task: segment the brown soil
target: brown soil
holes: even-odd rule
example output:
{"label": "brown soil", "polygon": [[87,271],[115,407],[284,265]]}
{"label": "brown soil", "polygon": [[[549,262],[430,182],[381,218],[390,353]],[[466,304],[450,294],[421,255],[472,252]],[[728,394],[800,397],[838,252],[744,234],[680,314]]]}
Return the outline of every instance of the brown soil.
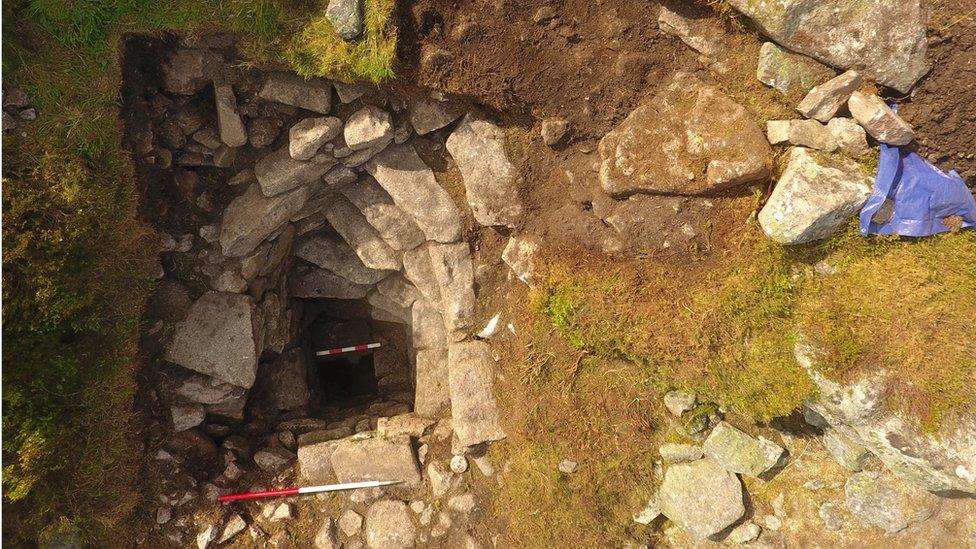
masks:
{"label": "brown soil", "polygon": [[955,169],[970,186],[976,184],[976,101],[972,101],[976,84],[976,6],[969,0],[929,0],[928,4],[930,12],[928,56],[933,69],[916,87],[911,94],[911,99],[899,112],[916,130],[920,153],[944,170]]}

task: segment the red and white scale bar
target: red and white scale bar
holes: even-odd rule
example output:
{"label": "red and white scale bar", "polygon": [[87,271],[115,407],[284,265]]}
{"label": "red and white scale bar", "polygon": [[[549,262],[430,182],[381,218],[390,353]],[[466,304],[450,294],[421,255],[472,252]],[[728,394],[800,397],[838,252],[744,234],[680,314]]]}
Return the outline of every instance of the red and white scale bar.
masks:
{"label": "red and white scale bar", "polygon": [[358,345],[331,349],[316,352],[316,356],[325,356],[345,353],[361,351],[378,348],[382,345],[379,341],[372,343]]}
{"label": "red and white scale bar", "polygon": [[223,495],[218,497],[218,502],[227,502],[245,500],[261,499],[277,497],[287,497],[326,492],[367,488],[372,488],[398,484],[403,481],[365,481],[349,483],[300,487],[296,487],[274,490],[248,492]]}

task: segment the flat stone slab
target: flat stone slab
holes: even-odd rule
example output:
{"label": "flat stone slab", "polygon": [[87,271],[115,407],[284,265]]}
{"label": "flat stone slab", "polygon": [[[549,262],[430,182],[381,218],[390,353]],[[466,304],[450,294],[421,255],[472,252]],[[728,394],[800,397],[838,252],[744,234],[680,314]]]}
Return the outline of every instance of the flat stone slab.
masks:
{"label": "flat stone slab", "polygon": [[400,255],[388,245],[372,225],[370,225],[360,210],[342,195],[335,195],[333,201],[322,210],[326,218],[339,235],[347,242],[366,267],[378,270],[399,270],[402,266]]}
{"label": "flat stone slab", "polygon": [[413,249],[425,241],[425,235],[414,222],[412,218],[395,204],[391,196],[371,177],[365,176],[355,182],[338,190],[360,210],[368,222],[393,249],[401,251]]}
{"label": "flat stone slab", "polygon": [[266,239],[287,223],[289,219],[302,209],[308,198],[308,190],[304,187],[272,197],[265,196],[258,184],[253,183],[244,192],[233,200],[224,211],[220,226],[219,241],[223,255],[227,257],[242,257],[247,255]]}
{"label": "flat stone slab", "polygon": [[293,189],[316,182],[336,164],[336,159],[328,154],[317,154],[307,161],[292,158],[288,145],[286,145],[260,159],[255,165],[254,172],[261,189],[266,196],[275,196]]}
{"label": "flat stone slab", "polygon": [[784,449],[771,441],[761,437],[756,438],[724,422],[720,422],[712,431],[704,443],[704,453],[714,460],[727,470],[737,473],[758,477],[776,466],[785,453]]}
{"label": "flat stone slab", "polygon": [[261,337],[261,328],[252,297],[233,293],[207,292],[194,302],[185,318],[176,325],[173,337],[166,351],[166,360],[242,388],[250,388],[254,383],[260,350],[256,347]]}
{"label": "flat stone slab", "polygon": [[308,444],[300,443],[297,453],[298,467],[298,477],[304,484],[313,485],[328,484],[334,482],[336,477],[333,470],[331,458],[340,440],[328,440]]}
{"label": "flat stone slab", "polygon": [[864,173],[856,162],[840,156],[818,153],[802,147],[795,147],[791,152],[789,162],[757,219],[768,237],[782,244],[800,244],[828,237],[857,213],[870,194],[873,181],[871,177]]}
{"label": "flat stone slab", "polygon": [[309,235],[301,240],[296,246],[295,255],[318,266],[346,279],[350,282],[359,285],[373,285],[390,275],[391,271],[371,269],[365,266],[350,246],[344,241],[329,235]]}
{"label": "flat stone slab", "polygon": [[601,162],[600,180],[603,191],[614,197],[621,198],[637,193],[692,195],[708,194],[765,179],[769,175],[772,162],[772,150],[762,130],[745,108],[714,87],[705,85],[689,74],[678,74],[665,90],[646,104],[637,108],[615,129],[604,136],[599,145]]}
{"label": "flat stone slab", "polygon": [[446,141],[446,147],[460,169],[464,184],[468,203],[476,220],[482,225],[516,227],[524,213],[517,182],[517,171],[508,158],[505,148],[505,135],[502,129],[489,121],[476,118],[468,113]]}
{"label": "flat stone slab", "polygon": [[322,79],[316,78],[307,81],[295,73],[275,72],[269,76],[259,93],[259,97],[266,100],[281,103],[323,114],[327,114],[331,111],[332,97],[331,84]]}
{"label": "flat stone slab", "polygon": [[890,535],[903,530],[913,524],[927,519],[934,511],[935,496],[916,487],[910,486],[891,478],[882,478],[876,473],[862,472],[851,475],[845,485],[845,503],[848,510],[863,524],[877,526]]}
{"label": "flat stone slab", "polygon": [[428,240],[445,243],[456,242],[461,239],[462,224],[459,210],[449,195],[438,183],[432,171],[423,161],[410,145],[391,145],[365,164],[365,168],[390,195],[396,205],[411,216]]}
{"label": "flat stone slab", "polygon": [[367,547],[371,549],[408,549],[416,546],[417,530],[412,518],[413,514],[405,502],[392,500],[383,500],[375,503],[367,510],[365,520],[365,535]]}
{"label": "flat stone slab", "polygon": [[664,480],[658,493],[658,500],[663,514],[672,521],[693,536],[704,539],[722,531],[740,519],[745,513],[742,484],[735,474],[728,472],[713,460],[706,458],[688,463],[673,464],[666,470]]}
{"label": "flat stone slab", "polygon": [[339,441],[331,457],[331,462],[338,481],[342,483],[375,480],[401,480],[408,486],[418,486],[422,482],[420,468],[413,451],[409,437],[403,436],[387,438],[381,437],[359,438],[355,436]]}
{"label": "flat stone slab", "polygon": [[799,53],[805,54],[829,65],[842,68],[862,68],[878,82],[906,93],[930,68],[927,61],[926,20],[919,0],[822,0],[815,2],[788,0],[729,0],[729,4],[754,21],[761,31],[782,46]]}
{"label": "flat stone slab", "polygon": [[448,354],[448,367],[452,422],[455,434],[461,447],[469,447],[479,444],[503,439],[506,435],[501,426],[495,398],[493,394],[494,368],[495,364],[487,343],[480,341],[468,341],[449,345]]}

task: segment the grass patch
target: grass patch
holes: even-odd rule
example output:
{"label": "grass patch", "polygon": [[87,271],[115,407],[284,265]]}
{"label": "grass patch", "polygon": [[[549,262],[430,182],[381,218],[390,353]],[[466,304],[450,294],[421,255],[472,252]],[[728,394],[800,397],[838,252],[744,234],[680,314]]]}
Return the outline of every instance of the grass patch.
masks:
{"label": "grass patch", "polygon": [[364,0],[364,38],[353,43],[346,42],[337,36],[331,23],[323,14],[312,19],[295,38],[287,50],[285,56],[294,68],[304,76],[328,75],[348,81],[362,79],[378,83],[394,77],[394,64],[396,56],[397,30],[391,23],[395,0]]}
{"label": "grass patch", "polygon": [[[933,426],[976,403],[972,380],[976,371],[976,300],[976,232],[971,231],[921,240],[860,237],[853,222],[831,241],[785,248],[763,239],[755,226],[744,230],[724,263],[684,270],[653,262],[616,262],[585,252],[558,250],[540,259],[540,283],[523,299],[513,299],[519,336],[513,341],[500,394],[509,437],[503,448],[512,467],[497,497],[495,512],[509,525],[512,542],[518,546],[617,545],[645,534],[629,521],[654,486],[652,468],[660,442],[680,439],[660,405],[664,391],[675,388],[690,389],[732,411],[734,421],[762,422],[791,413],[816,389],[792,353],[799,332],[827,349],[820,369],[831,378],[848,379],[884,368],[895,372],[891,406]],[[581,462],[580,472],[567,478],[554,469],[563,457]],[[814,264],[824,260],[839,271],[826,277],[815,273]]]}
{"label": "grass patch", "polygon": [[40,116],[26,128],[26,137],[15,135],[3,137],[3,333],[4,337],[3,458],[4,521],[11,543],[37,540],[37,531],[60,515],[79,527],[94,545],[112,537],[139,498],[131,488],[138,464],[137,437],[129,423],[134,390],[135,337],[143,303],[150,289],[154,255],[148,229],[135,220],[136,195],[130,160],[121,146],[118,97],[121,82],[120,45],[126,33],[234,31],[240,33],[243,52],[253,60],[279,62],[294,48],[304,48],[302,73],[379,80],[392,76],[396,34],[390,19],[393,0],[367,2],[367,33],[358,46],[325,48],[321,18],[326,5],[281,0],[179,0],[161,5],[147,0],[22,0],[3,3],[4,83],[24,89]]}

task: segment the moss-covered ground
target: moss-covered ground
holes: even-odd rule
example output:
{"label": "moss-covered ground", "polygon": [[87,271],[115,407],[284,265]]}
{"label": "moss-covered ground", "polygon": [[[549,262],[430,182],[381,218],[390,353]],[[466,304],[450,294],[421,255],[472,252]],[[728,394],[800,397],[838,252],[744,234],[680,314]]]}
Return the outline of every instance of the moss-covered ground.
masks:
{"label": "moss-covered ground", "polygon": [[135,192],[129,159],[122,148],[119,118],[120,46],[126,33],[234,31],[241,35],[243,54],[254,61],[291,65],[302,73],[379,81],[392,77],[396,38],[390,19],[393,0],[366,1],[367,29],[362,41],[351,47],[337,40],[323,15],[326,3],[283,0],[178,0],[161,4],[147,0],[22,0],[3,3],[3,82],[25,90],[40,116],[20,134],[3,137],[3,365],[3,476],[5,541],[35,540],[38,529],[59,515],[78,525],[93,544],[110,536],[136,504],[138,495],[132,488],[138,453],[130,419],[135,380],[137,324],[151,281],[154,241],[135,216]]}
{"label": "moss-covered ground", "polygon": [[[792,248],[769,243],[754,224],[744,228],[727,259],[704,270],[681,270],[656,263],[611,261],[583,251],[559,250],[542,258],[541,281],[512,311],[519,335],[511,346],[501,393],[510,436],[504,447],[512,466],[496,502],[496,512],[504,517],[518,546],[556,546],[575,541],[586,545],[634,539],[630,518],[652,490],[651,470],[660,442],[680,438],[659,404],[664,393],[672,388],[690,389],[725,408],[735,419],[761,423],[792,413],[816,388],[792,355],[798,333],[826,350],[817,367],[831,378],[848,379],[884,369],[895,372],[891,406],[931,427],[976,404],[972,383],[976,370],[976,231],[966,231],[919,240],[861,237],[854,223],[828,241]],[[554,468],[563,457],[581,462],[580,472],[567,477]]]}

